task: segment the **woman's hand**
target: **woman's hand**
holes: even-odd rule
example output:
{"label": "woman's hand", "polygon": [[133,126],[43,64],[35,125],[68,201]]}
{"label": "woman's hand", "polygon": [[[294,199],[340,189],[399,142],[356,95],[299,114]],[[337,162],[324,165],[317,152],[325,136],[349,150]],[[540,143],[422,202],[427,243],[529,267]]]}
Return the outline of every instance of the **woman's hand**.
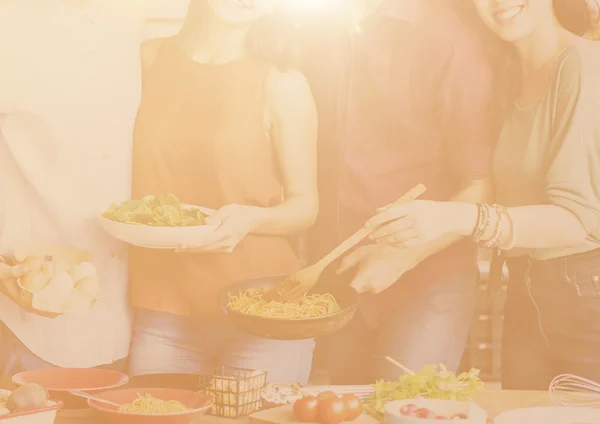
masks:
{"label": "woman's hand", "polygon": [[462,204],[458,203],[442,202],[423,200],[416,200],[396,206],[392,206],[379,210],[378,214],[367,221],[366,228],[372,231],[369,237],[379,243],[385,243],[398,246],[411,247],[426,244],[447,235],[461,235],[462,229],[457,220],[470,217],[460,216],[464,213],[460,209]]}
{"label": "woman's hand", "polygon": [[347,270],[358,266],[358,272],[350,285],[360,293],[367,293],[378,294],[386,290],[395,283],[407,272],[416,266],[422,258],[414,249],[409,249],[382,244],[373,244],[360,247],[345,257],[342,262],[337,272],[341,273]]}
{"label": "woman's hand", "polygon": [[5,263],[0,262],[0,281],[16,279],[21,277],[27,273],[28,271],[27,267],[23,264],[14,265],[9,265]]}
{"label": "woman's hand", "polygon": [[259,221],[259,216],[261,208],[250,206],[232,204],[223,207],[205,220],[208,225],[219,225],[214,231],[203,236],[201,243],[193,246],[182,246],[182,250],[205,252],[218,252],[229,251],[234,248],[250,233],[254,231]]}

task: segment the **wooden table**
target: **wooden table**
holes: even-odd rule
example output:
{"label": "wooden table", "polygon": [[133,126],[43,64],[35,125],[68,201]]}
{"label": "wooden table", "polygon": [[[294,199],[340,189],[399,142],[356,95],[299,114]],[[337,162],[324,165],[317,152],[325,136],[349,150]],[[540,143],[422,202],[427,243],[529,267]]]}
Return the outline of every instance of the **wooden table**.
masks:
{"label": "wooden table", "polygon": [[[528,407],[545,406],[551,406],[552,404],[548,392],[507,391],[495,390],[489,390],[481,393],[475,400],[478,405],[485,409],[490,417],[494,417],[508,410]],[[198,424],[247,424],[250,420],[246,418],[235,420],[208,416],[198,421]]]}

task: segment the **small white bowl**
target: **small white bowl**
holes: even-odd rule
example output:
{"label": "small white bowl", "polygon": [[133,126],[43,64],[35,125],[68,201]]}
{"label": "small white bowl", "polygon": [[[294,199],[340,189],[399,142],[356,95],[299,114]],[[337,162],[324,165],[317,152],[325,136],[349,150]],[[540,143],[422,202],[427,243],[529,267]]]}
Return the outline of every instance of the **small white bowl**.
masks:
{"label": "small white bowl", "polygon": [[[388,424],[432,424],[436,423],[459,424],[486,424],[487,420],[487,415],[484,410],[473,403],[460,402],[443,400],[417,399],[409,399],[405,400],[394,401],[387,404],[385,408]],[[434,412],[438,415],[449,417],[459,414],[464,414],[468,418],[461,420],[451,420],[427,419],[404,416],[400,413],[401,408],[412,404],[416,405],[419,408],[425,408]]]}

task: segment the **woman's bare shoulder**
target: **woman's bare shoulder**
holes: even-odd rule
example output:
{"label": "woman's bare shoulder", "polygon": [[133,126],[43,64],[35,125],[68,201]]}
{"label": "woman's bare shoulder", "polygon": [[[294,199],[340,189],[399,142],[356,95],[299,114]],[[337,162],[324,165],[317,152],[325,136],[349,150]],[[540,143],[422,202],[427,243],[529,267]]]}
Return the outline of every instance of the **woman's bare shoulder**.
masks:
{"label": "woman's bare shoulder", "polygon": [[268,70],[266,81],[266,96],[270,107],[276,110],[282,110],[293,108],[314,108],[314,104],[310,87],[306,78],[300,71],[293,69],[281,70],[274,67]]}
{"label": "woman's bare shoulder", "polygon": [[141,57],[143,68],[147,69],[153,64],[159,50],[166,38],[155,38],[144,41],[141,46]]}

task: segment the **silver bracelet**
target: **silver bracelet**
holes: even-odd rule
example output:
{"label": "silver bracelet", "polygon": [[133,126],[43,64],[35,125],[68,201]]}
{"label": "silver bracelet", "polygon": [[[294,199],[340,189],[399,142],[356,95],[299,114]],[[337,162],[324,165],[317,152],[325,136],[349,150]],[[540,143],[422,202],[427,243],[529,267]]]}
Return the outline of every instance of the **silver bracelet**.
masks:
{"label": "silver bracelet", "polygon": [[513,249],[516,241],[516,234],[513,221],[508,212],[507,208],[504,207],[504,212],[508,226],[508,230],[510,235],[510,237],[507,244],[503,246],[499,245],[498,247],[500,250],[507,251]]}
{"label": "silver bracelet", "polygon": [[497,221],[495,226],[494,231],[491,237],[487,242],[486,245],[488,248],[497,247],[498,244],[502,237],[502,224],[504,220],[504,212],[502,208],[498,205],[494,203],[493,208],[497,215]]}
{"label": "silver bracelet", "polygon": [[478,222],[478,226],[472,239],[476,242],[480,242],[481,241],[486,230],[490,223],[490,210],[488,205],[482,204],[478,204],[479,216]]}

